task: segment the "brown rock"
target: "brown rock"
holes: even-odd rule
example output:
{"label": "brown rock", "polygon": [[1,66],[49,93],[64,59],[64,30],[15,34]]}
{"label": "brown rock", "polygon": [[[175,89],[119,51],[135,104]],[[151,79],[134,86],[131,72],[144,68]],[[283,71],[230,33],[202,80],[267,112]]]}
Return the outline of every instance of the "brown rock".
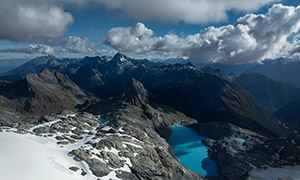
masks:
{"label": "brown rock", "polygon": [[70,168],[69,166],[69,169],[75,172],[79,170],[79,168],[75,166],[71,166]]}

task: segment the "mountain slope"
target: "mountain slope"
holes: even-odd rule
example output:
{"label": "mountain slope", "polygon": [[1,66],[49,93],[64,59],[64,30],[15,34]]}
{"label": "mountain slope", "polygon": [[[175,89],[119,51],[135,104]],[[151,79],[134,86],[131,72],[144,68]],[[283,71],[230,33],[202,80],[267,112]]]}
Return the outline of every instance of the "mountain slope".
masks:
{"label": "mountain slope", "polygon": [[[103,83],[98,87],[98,91],[93,91],[101,97],[108,97],[114,95],[121,94],[124,90],[129,79],[133,77],[140,81],[156,98],[161,103],[174,108],[179,111],[184,113],[188,116],[196,119],[200,122],[223,121],[232,123],[241,127],[246,128],[265,135],[282,136],[289,134],[289,131],[278,125],[277,120],[273,119],[271,115],[263,111],[263,109],[250,94],[239,86],[227,80],[221,72],[206,68],[200,70],[196,68],[189,63],[183,65],[179,64],[171,65],[132,60],[121,54],[117,54],[111,61],[101,61],[101,65],[98,66],[106,70],[104,71],[98,67],[93,69],[99,73]],[[85,86],[84,89],[90,86]]]}
{"label": "mountain slope", "polygon": [[296,100],[291,102],[285,106],[284,106],[275,112],[274,115],[282,119],[284,123],[289,124],[291,124],[291,126],[297,128],[295,129],[300,129],[300,99],[298,99]]}
{"label": "mountain slope", "polygon": [[292,83],[299,87],[300,87],[300,79],[298,78],[300,75],[299,71],[300,65],[300,61],[298,60],[288,59],[278,58],[280,59],[272,60],[267,60],[262,63],[264,64],[257,64],[257,65],[253,67],[248,69],[245,73],[250,73],[255,72],[259,74],[262,74],[279,81]]}
{"label": "mountain slope", "polygon": [[111,114],[119,109],[130,109],[134,112],[136,111],[133,109],[139,109],[139,112],[143,114],[143,119],[147,119],[145,121],[141,122],[141,126],[150,127],[156,130],[158,134],[167,139],[172,131],[170,127],[173,123],[181,121],[184,125],[184,122],[195,123],[196,121],[187,117],[181,113],[170,107],[163,105],[161,105],[151,93],[145,89],[143,85],[138,81],[133,78],[127,82],[127,84],[123,94],[107,99],[103,99],[99,102],[85,111],[90,112],[97,114]]}
{"label": "mountain slope", "polygon": [[13,83],[1,83],[0,90],[0,94],[6,98],[13,103],[14,107],[17,112],[39,114],[49,113],[56,112],[60,111],[64,109],[73,109],[78,103],[82,103],[83,99],[82,98],[86,97],[86,94],[80,90],[80,88],[68,78],[60,73],[56,71],[51,71],[45,68],[41,73],[37,74],[30,74],[26,75],[24,79]]}
{"label": "mountain slope", "polygon": [[184,70],[180,73],[175,69],[168,72],[168,74],[160,75],[154,71],[150,79],[142,79],[141,82],[145,83],[145,87],[149,89],[156,97],[162,103],[170,106],[201,122],[214,122],[223,121],[232,123],[240,127],[246,128],[262,134],[276,135],[280,136],[286,133],[282,128],[278,126],[276,122],[270,115],[265,112],[261,106],[257,104],[254,98],[247,92],[239,86],[217,76],[196,70],[186,65]]}
{"label": "mountain slope", "polygon": [[249,92],[263,105],[268,109],[272,111],[276,110],[282,106],[283,106],[296,99],[300,98],[300,89],[294,85],[289,83],[284,83],[274,80],[263,75],[260,75],[256,73],[251,73],[253,74],[245,74],[238,77],[234,79],[234,83],[235,82],[241,86]]}
{"label": "mountain slope", "polygon": [[23,78],[28,74],[33,73],[38,73],[45,68],[52,69],[57,66],[70,63],[72,62],[76,62],[78,60],[76,59],[59,59],[54,56],[49,56],[44,56],[38,57],[14,69],[7,72],[1,73],[3,74],[3,78],[2,76],[1,79],[10,80],[14,81],[19,80]]}
{"label": "mountain slope", "polygon": [[[171,135],[171,125],[180,122],[187,125],[197,122],[196,120],[189,118],[172,108],[159,104],[151,94],[151,93],[147,91],[141,83],[134,79],[130,79],[127,83],[124,91],[121,95],[107,99],[103,99],[99,103],[88,109],[88,111],[96,114],[101,114],[101,118],[110,119],[110,120],[105,126],[110,134],[117,132],[122,133],[126,132],[137,139],[141,139],[143,142],[142,147],[144,152],[140,152],[136,160],[132,160],[132,165],[131,169],[134,176],[129,174],[127,178],[124,173],[124,179],[204,179],[203,176],[190,170],[183,166],[173,153],[171,147],[165,140]],[[108,141],[105,143],[113,147],[118,147],[117,143],[118,139],[112,141]]]}

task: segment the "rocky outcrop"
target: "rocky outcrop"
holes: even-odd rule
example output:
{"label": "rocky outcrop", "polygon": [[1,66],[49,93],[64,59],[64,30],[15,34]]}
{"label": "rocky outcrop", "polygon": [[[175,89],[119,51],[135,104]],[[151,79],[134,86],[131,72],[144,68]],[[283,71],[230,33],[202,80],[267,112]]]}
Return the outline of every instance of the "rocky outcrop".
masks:
{"label": "rocky outcrop", "polygon": [[297,139],[277,138],[273,138],[269,139],[248,130],[240,128],[234,125],[226,123],[217,122],[215,123],[205,123],[192,125],[191,127],[200,133],[209,137],[202,142],[207,146],[210,157],[218,163],[220,170],[220,178],[226,180],[239,180],[248,179],[249,173],[252,169],[259,169],[267,167],[273,167],[292,166],[300,164],[299,154],[297,153],[299,150],[298,145],[299,143]]}
{"label": "rocky outcrop", "polygon": [[[106,148],[121,149],[125,147],[130,150],[126,153],[119,153],[120,156],[130,157],[132,166],[130,167],[132,174],[127,173],[123,173],[117,176],[126,179],[201,179],[204,177],[199,174],[193,172],[181,165],[178,160],[172,152],[170,145],[167,143],[165,138],[168,138],[171,132],[171,124],[181,121],[182,123],[187,124],[195,123],[196,121],[187,117],[171,108],[157,104],[150,93],[145,90],[142,84],[134,79],[133,79],[128,82],[127,88],[124,94],[118,97],[104,101],[101,101],[93,107],[88,110],[91,112],[101,113],[103,118],[111,119],[111,121],[105,125],[109,128],[108,133],[121,133],[131,134],[133,142],[124,144],[125,139],[120,138],[116,139],[110,136],[101,142],[91,144],[95,148],[101,149]],[[104,137],[106,133],[103,130],[97,133],[97,136]],[[109,102],[114,105],[108,108],[107,103]],[[101,153],[101,157],[106,157],[107,155]]]}

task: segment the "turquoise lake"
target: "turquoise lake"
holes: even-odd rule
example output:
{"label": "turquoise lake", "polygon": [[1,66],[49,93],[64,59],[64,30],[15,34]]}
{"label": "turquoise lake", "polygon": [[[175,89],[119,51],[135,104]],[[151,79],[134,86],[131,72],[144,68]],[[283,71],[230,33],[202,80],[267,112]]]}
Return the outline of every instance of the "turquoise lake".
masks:
{"label": "turquoise lake", "polygon": [[245,139],[239,138],[234,138],[234,140],[241,142],[245,142]]}
{"label": "turquoise lake", "polygon": [[168,141],[173,149],[174,154],[178,157],[181,163],[182,164],[193,171],[197,172],[209,177],[214,176],[218,176],[219,172],[218,166],[214,161],[210,159],[208,155],[206,146],[201,141],[207,137],[203,136],[189,128],[177,124],[172,126],[173,131]]}
{"label": "turquoise lake", "polygon": [[103,124],[109,122],[109,120],[101,118],[99,118],[100,122]]}

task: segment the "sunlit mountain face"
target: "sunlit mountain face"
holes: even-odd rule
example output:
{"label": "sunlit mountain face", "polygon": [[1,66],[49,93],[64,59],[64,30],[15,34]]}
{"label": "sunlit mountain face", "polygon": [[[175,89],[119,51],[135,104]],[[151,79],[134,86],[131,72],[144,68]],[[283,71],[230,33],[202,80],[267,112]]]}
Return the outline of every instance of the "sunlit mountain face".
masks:
{"label": "sunlit mountain face", "polygon": [[57,0],[42,1],[34,0],[0,0],[0,160],[0,180],[132,180],[259,180],[300,179],[300,125],[299,121],[300,83],[299,77],[300,59],[300,3],[294,0],[241,0],[237,1],[201,0]]}

